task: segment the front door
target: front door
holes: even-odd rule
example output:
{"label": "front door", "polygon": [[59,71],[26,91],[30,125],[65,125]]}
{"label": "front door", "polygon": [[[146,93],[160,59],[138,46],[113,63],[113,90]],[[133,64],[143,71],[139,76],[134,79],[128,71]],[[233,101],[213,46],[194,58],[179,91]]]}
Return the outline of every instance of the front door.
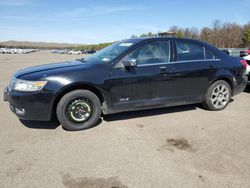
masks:
{"label": "front door", "polygon": [[[133,51],[127,55],[112,69],[111,74],[111,78],[110,82],[113,107],[115,109],[130,110],[143,108],[148,107],[161,106],[163,101],[170,97],[171,97],[172,93],[174,69],[173,64],[170,63],[170,52],[171,52],[169,40],[161,40],[145,43],[139,46]],[[136,66],[130,67],[124,67],[122,62],[128,59],[132,59],[136,60]]]}

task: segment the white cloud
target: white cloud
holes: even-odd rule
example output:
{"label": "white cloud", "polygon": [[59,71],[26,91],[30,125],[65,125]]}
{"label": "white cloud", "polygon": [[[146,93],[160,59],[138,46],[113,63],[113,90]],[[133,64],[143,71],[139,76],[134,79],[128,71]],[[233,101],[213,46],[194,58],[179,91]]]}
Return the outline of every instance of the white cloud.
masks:
{"label": "white cloud", "polygon": [[75,8],[77,9],[67,10],[69,11],[60,12],[56,13],[56,16],[69,17],[78,17],[86,13],[87,11],[87,9],[85,8]]}
{"label": "white cloud", "polygon": [[141,24],[137,24],[132,27],[136,30],[138,30],[144,32],[155,32],[153,33],[166,30],[166,28],[158,27],[154,25],[148,25],[144,24],[143,26],[143,24],[139,25]]}
{"label": "white cloud", "polygon": [[54,18],[55,19],[60,19],[75,20],[79,20],[91,17],[91,16],[104,15],[113,13],[117,13],[142,10],[144,9],[144,7],[124,6],[117,6],[113,7],[101,6],[88,6],[90,7],[71,9],[73,10],[66,10],[61,12],[55,13]]}
{"label": "white cloud", "polygon": [[31,1],[29,0],[0,0],[0,6],[22,6],[27,4]]}
{"label": "white cloud", "polygon": [[94,7],[93,10],[94,8],[94,13],[92,14],[99,15],[103,14],[116,13],[125,12],[134,11],[143,10],[144,8],[144,7],[128,6],[124,6],[112,7],[108,7],[102,6],[104,7]]}
{"label": "white cloud", "polygon": [[5,20],[3,19],[10,20],[33,20],[33,18],[26,16],[0,16],[0,19]]}
{"label": "white cloud", "polygon": [[[23,21],[32,20],[36,20],[57,21],[80,21],[88,19],[92,18],[90,17],[119,13],[123,12],[136,11],[143,10],[144,8],[145,7],[131,6],[116,6],[112,7],[102,6],[88,6],[90,7],[77,8],[73,9],[54,12],[52,12],[49,14],[42,16],[36,17],[38,16],[33,15],[32,17],[25,16],[19,15],[21,16],[15,15],[6,15],[0,16],[0,19],[5,20],[25,20]],[[20,0],[20,2],[16,0],[6,1],[8,0],[0,0],[0,5],[1,7],[1,3],[7,6],[7,5],[18,6],[16,5],[21,5],[34,0]]]}
{"label": "white cloud", "polygon": [[142,25],[133,23],[135,24],[124,24],[113,26],[106,27],[102,32],[99,32],[99,29],[93,30],[90,28],[83,29],[72,27],[62,30],[59,28],[49,28],[29,26],[0,26],[0,41],[11,40],[17,40],[38,41],[62,42],[71,43],[79,43],[84,44],[89,43],[89,44],[115,41],[124,39],[129,38],[134,34],[139,35],[143,33],[150,32],[150,31],[155,33],[159,31],[164,31],[164,28],[157,27],[156,25]]}

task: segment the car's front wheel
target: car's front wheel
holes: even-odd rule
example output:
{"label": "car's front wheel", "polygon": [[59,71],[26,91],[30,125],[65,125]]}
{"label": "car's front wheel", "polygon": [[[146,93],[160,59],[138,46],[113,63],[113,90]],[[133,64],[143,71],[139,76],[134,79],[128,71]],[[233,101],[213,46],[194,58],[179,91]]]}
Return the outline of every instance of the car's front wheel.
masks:
{"label": "car's front wheel", "polygon": [[207,90],[204,96],[203,102],[203,106],[207,109],[213,111],[217,111],[222,110],[226,108],[231,99],[231,88],[229,84],[225,81],[223,80],[219,80],[215,82],[207,89]]}
{"label": "car's front wheel", "polygon": [[57,106],[57,112],[56,110],[58,120],[66,130],[74,131],[79,130],[87,129],[92,127],[96,125],[100,117],[101,113],[101,104],[99,99],[93,92],[86,90],[75,90],[73,91],[68,93],[62,97]]}

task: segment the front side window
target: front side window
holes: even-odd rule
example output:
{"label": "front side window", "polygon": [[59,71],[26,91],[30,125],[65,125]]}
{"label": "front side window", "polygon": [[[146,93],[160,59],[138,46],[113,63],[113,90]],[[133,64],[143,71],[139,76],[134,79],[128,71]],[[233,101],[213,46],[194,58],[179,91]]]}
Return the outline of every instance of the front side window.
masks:
{"label": "front side window", "polygon": [[170,45],[169,41],[155,41],[157,42],[152,42],[141,46],[136,49],[131,53],[127,56],[127,58],[136,59],[137,64],[143,64],[160,63],[169,62],[170,60]]}
{"label": "front side window", "polygon": [[188,42],[176,41],[177,55],[177,57],[178,61],[182,61],[197,60],[203,60],[205,59],[204,55],[204,51],[203,46],[194,43]]}

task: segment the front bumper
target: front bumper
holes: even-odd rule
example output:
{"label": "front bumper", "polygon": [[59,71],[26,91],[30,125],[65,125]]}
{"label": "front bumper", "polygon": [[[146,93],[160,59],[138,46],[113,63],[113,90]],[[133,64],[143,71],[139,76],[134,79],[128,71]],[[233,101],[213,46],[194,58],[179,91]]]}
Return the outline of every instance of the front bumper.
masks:
{"label": "front bumper", "polygon": [[31,120],[47,121],[51,119],[52,110],[55,93],[53,92],[48,91],[30,92],[10,91],[7,86],[4,91],[4,101],[8,101],[9,102],[11,111],[17,115],[20,119]]}
{"label": "front bumper", "polygon": [[6,87],[4,91],[4,101],[8,101],[8,87]]}

